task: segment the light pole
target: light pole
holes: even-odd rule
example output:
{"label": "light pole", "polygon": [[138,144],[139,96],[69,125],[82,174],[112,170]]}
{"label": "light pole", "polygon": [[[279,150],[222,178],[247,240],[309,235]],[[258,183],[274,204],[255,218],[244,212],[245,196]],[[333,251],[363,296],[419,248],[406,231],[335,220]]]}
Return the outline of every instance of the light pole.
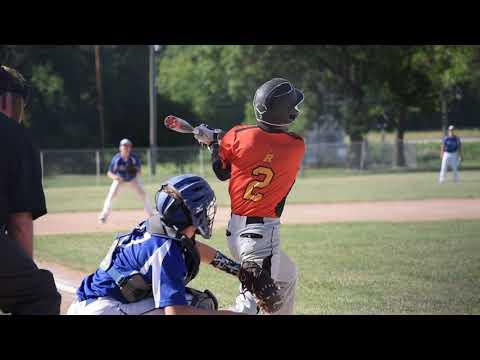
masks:
{"label": "light pole", "polygon": [[442,121],[442,131],[445,137],[447,135],[448,119],[448,109],[446,96],[447,96],[445,92],[442,97],[441,105]]}
{"label": "light pole", "polygon": [[101,158],[101,164],[103,164],[104,149],[105,143],[105,127],[104,106],[104,102],[102,82],[101,62],[100,45],[94,45],[95,61],[96,82],[97,92],[97,107],[99,115],[100,129],[100,136]]}
{"label": "light pole", "polygon": [[150,117],[149,126],[150,162],[150,169],[151,175],[156,175],[156,158],[157,136],[157,110],[156,97],[157,93],[156,80],[156,71],[155,62],[156,54],[160,52],[162,46],[158,45],[149,45],[149,109]]}

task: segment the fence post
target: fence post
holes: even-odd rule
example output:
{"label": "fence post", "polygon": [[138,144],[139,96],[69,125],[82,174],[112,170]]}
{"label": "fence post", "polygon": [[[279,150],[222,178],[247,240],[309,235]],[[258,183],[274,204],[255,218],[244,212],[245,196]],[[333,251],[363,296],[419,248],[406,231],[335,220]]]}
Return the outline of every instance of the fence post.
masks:
{"label": "fence post", "polygon": [[40,160],[41,170],[42,186],[43,188],[44,180],[44,162],[43,151],[40,151]]}
{"label": "fence post", "polygon": [[147,149],[147,163],[150,164],[149,171],[149,182],[151,179],[152,173],[154,170],[153,171],[153,166],[151,164],[151,153],[150,149]]}
{"label": "fence post", "polygon": [[364,170],[366,151],[366,142],[364,139],[361,144],[361,154],[360,163],[360,170]]}
{"label": "fence post", "polygon": [[99,150],[96,150],[95,154],[96,168],[96,185],[98,186],[100,183],[100,154]]}

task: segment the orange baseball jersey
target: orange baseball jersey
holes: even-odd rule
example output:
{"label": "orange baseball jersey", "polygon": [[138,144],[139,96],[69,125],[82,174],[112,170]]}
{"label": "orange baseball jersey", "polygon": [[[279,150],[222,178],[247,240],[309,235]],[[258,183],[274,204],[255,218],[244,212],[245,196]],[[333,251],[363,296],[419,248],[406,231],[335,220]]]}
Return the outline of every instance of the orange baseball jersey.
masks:
{"label": "orange baseball jersey", "polygon": [[256,126],[240,125],[229,130],[222,138],[220,144],[219,155],[224,169],[229,162],[231,169],[231,174],[229,186],[229,192],[231,200],[231,209],[233,213],[242,216],[271,217],[280,217],[288,194],[294,183],[302,162],[305,150],[305,144],[302,138],[296,134],[284,132],[267,132]]}

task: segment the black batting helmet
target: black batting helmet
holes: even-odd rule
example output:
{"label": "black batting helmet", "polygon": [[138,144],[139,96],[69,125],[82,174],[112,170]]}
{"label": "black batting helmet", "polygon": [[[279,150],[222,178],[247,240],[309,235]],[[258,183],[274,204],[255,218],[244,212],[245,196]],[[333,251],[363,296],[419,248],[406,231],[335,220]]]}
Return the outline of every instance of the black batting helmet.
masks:
{"label": "black batting helmet", "polygon": [[297,106],[304,100],[304,96],[303,92],[297,89],[287,80],[283,78],[274,78],[261,85],[257,90],[253,101],[253,105],[257,121],[273,126],[279,126],[277,127],[287,126],[295,120],[299,113]]}

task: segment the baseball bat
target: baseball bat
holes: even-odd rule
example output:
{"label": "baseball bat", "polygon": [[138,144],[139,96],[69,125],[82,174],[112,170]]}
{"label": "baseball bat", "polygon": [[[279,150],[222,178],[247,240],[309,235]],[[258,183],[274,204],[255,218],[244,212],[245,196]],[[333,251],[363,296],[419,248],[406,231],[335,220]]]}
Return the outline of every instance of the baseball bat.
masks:
{"label": "baseball bat", "polygon": [[192,125],[187,121],[183,119],[173,115],[169,115],[165,118],[164,123],[165,127],[171,130],[182,133],[194,133],[194,129]]}

